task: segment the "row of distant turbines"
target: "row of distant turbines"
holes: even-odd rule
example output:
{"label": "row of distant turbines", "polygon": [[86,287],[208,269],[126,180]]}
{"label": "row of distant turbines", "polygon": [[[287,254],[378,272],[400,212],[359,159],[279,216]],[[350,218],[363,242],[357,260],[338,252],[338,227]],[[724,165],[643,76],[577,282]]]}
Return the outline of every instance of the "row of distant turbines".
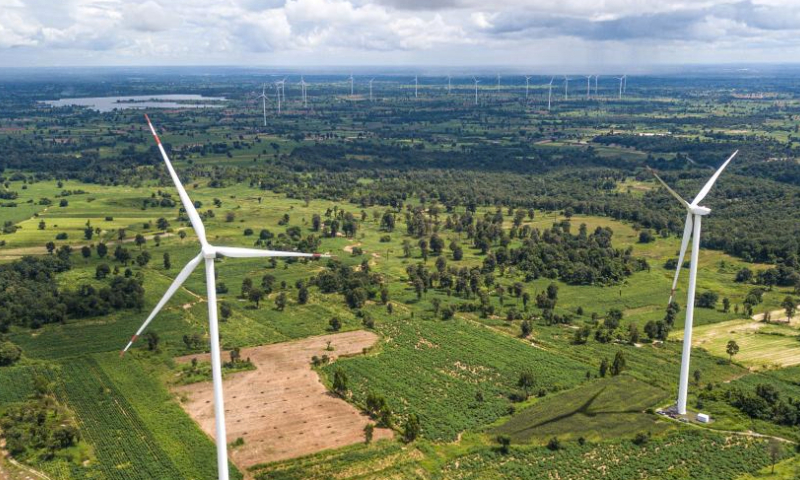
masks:
{"label": "row of distant turbines", "polygon": [[[285,88],[288,76],[274,82],[276,110],[281,113],[282,106],[286,103]],[[586,99],[599,98],[598,89],[600,75],[586,75]],[[618,98],[622,99],[627,89],[627,74],[617,77],[610,77],[619,81]],[[304,109],[308,107],[307,88],[308,84],[301,75],[299,83],[301,87],[301,98]],[[266,126],[267,92],[267,84],[263,84],[261,94],[256,98],[261,100],[264,114],[264,122]],[[553,87],[558,77],[553,76],[547,86],[548,90],[547,103],[548,110],[552,109]],[[569,100],[569,82],[578,79],[563,75],[564,99]],[[476,77],[472,77],[474,85],[474,104],[479,105],[479,85],[481,81]],[[346,78],[349,85],[350,96],[354,97],[356,84],[355,78],[352,74]],[[525,92],[524,97],[527,103],[530,96],[530,81],[533,76],[525,76]],[[374,102],[373,87],[376,76],[367,81],[369,96],[369,100]],[[419,78],[416,74],[413,79],[414,89],[414,98],[419,98]],[[452,93],[452,78],[449,74],[446,78],[447,82],[445,86],[448,95]],[[501,88],[501,77],[498,73],[496,84],[497,89]],[[592,90],[592,79],[594,83]]]}

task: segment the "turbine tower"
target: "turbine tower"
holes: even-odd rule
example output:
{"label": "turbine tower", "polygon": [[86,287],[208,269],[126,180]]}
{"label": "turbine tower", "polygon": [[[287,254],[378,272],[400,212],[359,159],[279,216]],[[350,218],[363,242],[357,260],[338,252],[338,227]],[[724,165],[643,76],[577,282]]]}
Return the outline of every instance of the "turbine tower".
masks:
{"label": "turbine tower", "polygon": [[415,98],[418,98],[418,77],[416,74],[414,78],[415,86]]}
{"label": "turbine tower", "polygon": [[552,110],[551,109],[551,106],[552,90],[554,79],[556,77],[552,77],[551,80],[548,85],[548,111]]}
{"label": "turbine tower", "polygon": [[594,92],[596,99],[598,95],[598,85],[599,75],[594,75],[595,79],[595,85]]}
{"label": "turbine tower", "polygon": [[369,80],[369,100],[372,101],[373,101],[373,82],[375,78],[373,78]]}
{"label": "turbine tower", "polygon": [[208,305],[209,327],[216,430],[215,438],[217,454],[218,480],[225,480],[229,479],[222,382],[221,363],[216,294],[215,260],[218,255],[233,258],[296,257],[307,257],[318,258],[323,255],[294,252],[286,252],[234,247],[217,247],[208,243],[201,218],[180,181],[158,136],[149,118],[145,115],[150,129],[178,192],[182,205],[201,244],[201,252],[183,268],[154,309],[121,353],[122,356],[199,264],[204,260],[205,266]]}
{"label": "turbine tower", "polygon": [[304,80],[303,76],[301,76],[300,84],[301,86],[302,99],[304,108],[307,108],[307,84]]}
{"label": "turbine tower", "polygon": [[277,113],[280,114],[281,112],[282,96],[281,92],[284,81],[280,79],[280,81],[275,82],[276,91],[277,105]]}
{"label": "turbine tower", "polygon": [[264,126],[266,127],[267,125],[266,112],[266,101],[267,97],[265,93],[266,85],[264,85],[266,84],[262,85],[262,93],[256,98],[261,99],[262,99],[263,115]]}
{"label": "turbine tower", "polygon": [[499,89],[501,84],[501,77],[499,73],[496,76],[496,85],[497,89]]}
{"label": "turbine tower", "polygon": [[527,102],[529,95],[529,80],[533,77],[529,76],[525,76],[525,96],[526,102]]}
{"label": "turbine tower", "polygon": [[481,81],[474,77],[473,78],[475,86],[475,105],[478,105],[478,83]]}
{"label": "turbine tower", "polygon": [[618,98],[621,99],[622,99],[623,91],[623,84],[625,77],[624,75],[620,77],[614,77],[617,78],[619,81],[619,94]]}
{"label": "turbine tower", "polygon": [[722,172],[737,154],[738,150],[732,154],[712,176],[703,187],[691,203],[685,200],[665,183],[655,172],[651,171],[656,178],[682,205],[687,211],[684,230],[680,248],[678,262],[672,286],[669,302],[671,305],[690,238],[692,239],[692,247],[686,309],[686,313],[682,353],[682,357],[677,404],[678,413],[682,415],[686,414],[686,410],[689,374],[696,282],[700,244],[701,218],[712,211],[708,208],[699,204],[705,198]]}
{"label": "turbine tower", "polygon": [[589,75],[587,76],[586,77],[587,81],[587,85],[586,98],[588,101],[590,98],[590,94],[591,90],[590,87],[590,83],[592,76],[593,75]]}
{"label": "turbine tower", "polygon": [[354,94],[354,78],[352,74],[349,76],[350,88],[350,96],[352,97]]}

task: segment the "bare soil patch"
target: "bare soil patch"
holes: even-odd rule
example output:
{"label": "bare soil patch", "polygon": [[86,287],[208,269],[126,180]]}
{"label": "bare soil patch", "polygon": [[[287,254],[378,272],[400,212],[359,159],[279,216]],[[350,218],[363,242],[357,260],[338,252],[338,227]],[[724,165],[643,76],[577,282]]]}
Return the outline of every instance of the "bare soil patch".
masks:
{"label": "bare soil patch", "polygon": [[[310,365],[310,357],[326,355],[333,358],[358,354],[375,343],[378,338],[373,332],[355,331],[314,337],[297,341],[243,349],[240,354],[254,363],[256,370],[227,375],[224,384],[228,444],[241,437],[245,444],[228,450],[231,460],[243,470],[256,464],[292,458],[364,441],[364,428],[371,420],[349,404],[328,391]],[[212,382],[203,382],[174,388],[175,392],[189,399],[181,405],[209,436],[215,437]],[[392,430],[375,428],[374,439],[392,438]],[[208,354],[180,357],[178,361],[187,362],[194,358],[208,361]],[[325,350],[329,340],[334,351]]]}

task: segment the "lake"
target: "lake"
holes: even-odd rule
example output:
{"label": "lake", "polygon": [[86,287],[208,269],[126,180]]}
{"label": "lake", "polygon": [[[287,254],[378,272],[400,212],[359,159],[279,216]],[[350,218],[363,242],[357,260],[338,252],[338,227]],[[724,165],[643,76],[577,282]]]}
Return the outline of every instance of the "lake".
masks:
{"label": "lake", "polygon": [[53,107],[74,106],[80,106],[103,112],[110,112],[116,109],[174,108],[218,108],[224,106],[218,103],[197,103],[201,102],[218,102],[225,101],[225,97],[208,97],[192,94],[168,94],[162,95],[122,96],[67,98],[42,102]]}

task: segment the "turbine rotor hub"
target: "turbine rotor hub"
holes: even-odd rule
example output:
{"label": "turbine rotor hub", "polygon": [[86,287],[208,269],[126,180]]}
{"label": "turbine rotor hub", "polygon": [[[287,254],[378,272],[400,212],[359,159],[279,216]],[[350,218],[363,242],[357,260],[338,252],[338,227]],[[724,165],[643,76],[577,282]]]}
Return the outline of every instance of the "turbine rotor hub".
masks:
{"label": "turbine rotor hub", "polygon": [[204,258],[207,259],[212,259],[216,258],[216,254],[217,254],[216,248],[210,245],[207,244],[203,246],[201,251]]}
{"label": "turbine rotor hub", "polygon": [[711,211],[712,210],[708,208],[703,206],[690,206],[689,210],[693,214],[703,216],[708,215]]}

